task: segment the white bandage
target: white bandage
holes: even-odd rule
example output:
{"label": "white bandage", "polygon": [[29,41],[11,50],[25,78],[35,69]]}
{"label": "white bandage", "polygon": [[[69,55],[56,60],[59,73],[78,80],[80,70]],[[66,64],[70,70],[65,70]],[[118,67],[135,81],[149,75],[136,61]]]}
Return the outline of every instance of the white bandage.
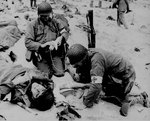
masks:
{"label": "white bandage", "polygon": [[91,77],[92,83],[102,83],[102,77],[98,76],[93,76]]}
{"label": "white bandage", "polygon": [[61,34],[65,32],[67,32],[65,28],[64,29],[60,31],[60,35]]}

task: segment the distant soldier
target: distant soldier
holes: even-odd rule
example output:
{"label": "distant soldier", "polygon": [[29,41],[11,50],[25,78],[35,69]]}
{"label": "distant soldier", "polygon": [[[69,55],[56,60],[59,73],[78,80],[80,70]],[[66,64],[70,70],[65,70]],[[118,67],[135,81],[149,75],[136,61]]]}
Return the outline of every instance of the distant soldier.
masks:
{"label": "distant soldier", "polygon": [[30,0],[30,4],[31,8],[36,8],[37,7],[37,3],[36,2],[37,0]]}
{"label": "distant soldier", "polygon": [[129,1],[127,0],[115,0],[115,1],[112,6],[112,8],[117,8],[117,23],[119,27],[122,23],[127,30],[128,28],[128,27],[125,20],[125,13],[131,12],[131,10],[129,8]]}

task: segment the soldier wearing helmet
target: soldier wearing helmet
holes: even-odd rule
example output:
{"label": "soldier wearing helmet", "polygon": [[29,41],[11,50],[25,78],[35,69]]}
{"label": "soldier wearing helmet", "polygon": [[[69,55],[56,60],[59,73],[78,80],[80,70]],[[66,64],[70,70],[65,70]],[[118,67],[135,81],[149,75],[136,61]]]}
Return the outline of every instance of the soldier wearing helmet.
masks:
{"label": "soldier wearing helmet", "polygon": [[131,10],[129,8],[129,0],[115,0],[113,3],[112,8],[117,8],[117,22],[118,26],[124,25],[123,26],[126,28],[124,29],[128,29],[127,22],[126,24],[125,18],[125,14],[129,12],[131,12]]}
{"label": "soldier wearing helmet", "polygon": [[[99,97],[115,97],[115,99],[119,100],[119,105],[122,105],[121,111],[120,113],[125,116],[127,116],[127,112],[128,108],[131,103],[124,104],[123,102],[127,101],[127,98],[135,82],[135,80],[136,76],[135,71],[131,63],[120,55],[116,54],[100,49],[94,49],[96,48],[88,49],[86,48],[80,44],[73,44],[69,49],[66,56],[67,56],[69,62],[75,69],[76,67],[76,73],[78,74],[72,74],[70,70],[69,71],[73,77],[75,81],[79,82],[72,86],[72,88],[76,88],[78,87],[80,88],[89,87],[88,91],[83,97],[83,102],[87,107],[91,107],[95,103],[98,101]],[[146,107],[148,107],[146,99],[143,93],[139,94],[138,98],[134,99],[133,103],[140,103]],[[144,102],[146,102],[147,104],[145,106]]]}
{"label": "soldier wearing helmet", "polygon": [[37,19],[32,21],[27,27],[25,41],[25,45],[27,49],[26,58],[29,62],[30,61],[32,60],[33,64],[40,70],[43,72],[48,73],[50,78],[51,78],[52,75],[58,76],[59,77],[64,75],[64,70],[65,66],[64,62],[67,46],[67,41],[69,34],[69,26],[68,24],[64,24],[61,20],[57,19],[54,17],[52,8],[50,4],[46,2],[43,2],[39,4],[37,10],[38,17]]}

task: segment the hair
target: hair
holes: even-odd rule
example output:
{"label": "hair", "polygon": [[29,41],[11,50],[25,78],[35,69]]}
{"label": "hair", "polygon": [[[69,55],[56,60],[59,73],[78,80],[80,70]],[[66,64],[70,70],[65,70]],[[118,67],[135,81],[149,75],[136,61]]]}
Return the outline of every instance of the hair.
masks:
{"label": "hair", "polygon": [[[31,108],[33,108],[37,109],[41,111],[45,111],[49,109],[54,105],[55,99],[53,91],[53,87],[52,89],[51,84],[53,82],[49,82],[51,81],[45,78],[44,80],[44,78],[42,79],[33,78],[31,81],[31,83],[27,90],[27,94],[31,103]],[[37,98],[34,98],[31,90],[32,84],[35,82],[42,85],[43,86],[47,89],[44,93]]]}
{"label": "hair", "polygon": [[54,105],[55,99],[54,95],[51,88],[49,88],[49,89],[45,91],[42,95],[35,99],[33,99],[32,106],[32,107],[37,109],[41,111],[45,111],[49,109]]}

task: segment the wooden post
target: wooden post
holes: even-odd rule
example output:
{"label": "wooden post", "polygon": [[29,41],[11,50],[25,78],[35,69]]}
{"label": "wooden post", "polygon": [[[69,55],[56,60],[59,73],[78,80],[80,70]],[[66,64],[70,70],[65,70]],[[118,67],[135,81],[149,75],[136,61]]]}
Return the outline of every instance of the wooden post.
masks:
{"label": "wooden post", "polygon": [[87,16],[86,15],[87,19],[87,23],[90,29],[88,33],[88,48],[95,48],[95,35],[96,35],[93,24],[93,10],[89,10]]}

